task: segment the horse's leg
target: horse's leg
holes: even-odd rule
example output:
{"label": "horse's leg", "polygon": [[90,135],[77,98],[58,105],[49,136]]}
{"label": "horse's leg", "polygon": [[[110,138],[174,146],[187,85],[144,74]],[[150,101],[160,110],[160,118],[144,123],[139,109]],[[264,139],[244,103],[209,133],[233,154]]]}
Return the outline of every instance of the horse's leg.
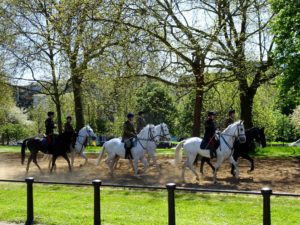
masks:
{"label": "horse's leg", "polygon": [[85,166],[87,163],[88,159],[83,151],[80,153],[80,154],[82,158],[86,159],[85,160],[84,164],[81,166]]}
{"label": "horse's leg", "polygon": [[188,157],[184,163],[183,162],[182,173],[182,180],[184,183],[184,178],[186,167],[188,163]]}
{"label": "horse's leg", "polygon": [[194,167],[193,162],[194,162],[196,157],[197,157],[197,155],[193,157],[188,157],[188,165],[187,163],[188,166],[195,175],[196,176],[196,180],[199,181],[199,176],[196,171]]}
{"label": "horse's leg", "polygon": [[[50,171],[52,159],[51,155],[47,155],[48,163],[48,168]],[[44,155],[44,157],[45,157],[45,156]]]}
{"label": "horse's leg", "polygon": [[[234,177],[235,175],[235,168],[233,164],[231,164],[231,173]],[[235,160],[237,163],[237,160],[239,156],[237,155],[233,155],[234,162]]]}
{"label": "horse's leg", "polygon": [[26,170],[27,174],[29,170],[29,166],[33,158],[32,153],[31,153],[28,160]]}
{"label": "horse's leg", "polygon": [[250,169],[248,172],[250,172],[254,170],[254,160],[247,154],[245,154],[241,156],[243,157],[243,158],[248,160],[248,162],[249,160],[251,164]]}
{"label": "horse's leg", "polygon": [[121,157],[117,156],[115,158],[114,166],[114,170],[117,169],[118,162],[120,158]]}
{"label": "horse's leg", "polygon": [[158,163],[157,162],[155,151],[152,155],[152,159],[154,164],[158,171],[160,168],[160,167]]}
{"label": "horse's leg", "polygon": [[229,160],[230,162],[234,167],[235,171],[235,176],[238,180],[239,176],[239,169],[237,163],[234,159],[233,156],[230,156]]}
{"label": "horse's leg", "polygon": [[37,159],[37,154],[34,154],[32,158],[33,158],[33,161],[36,166],[37,166],[41,173],[43,173],[42,170],[38,164]]}
{"label": "horse's leg", "polygon": [[134,172],[134,176],[138,176],[138,159],[136,158],[135,157],[133,161],[135,162],[133,162]]}
{"label": "horse's leg", "polygon": [[224,159],[222,158],[224,157],[218,157],[218,154],[217,156],[217,161],[214,167],[215,169],[213,172],[213,182],[216,183],[217,183],[217,174],[218,170],[222,163]]}
{"label": "horse's leg", "polygon": [[145,157],[144,156],[141,160],[141,161],[144,165],[144,168],[142,172],[144,174],[146,171],[148,167],[148,163]]}
{"label": "horse's leg", "polygon": [[74,165],[74,161],[75,155],[76,153],[74,148],[71,148],[71,164],[72,168]]}
{"label": "horse's leg", "polygon": [[69,170],[71,173],[72,169],[71,164],[68,156],[67,153],[63,154],[62,157],[66,160],[68,164]]}
{"label": "horse's leg", "polygon": [[52,166],[50,170],[50,173],[52,173],[53,169],[54,168],[57,157],[57,155],[53,155],[52,158]]}
{"label": "horse's leg", "polygon": [[111,177],[113,178],[114,176],[113,172],[114,172],[115,157],[113,158],[112,158],[108,160],[108,164],[110,172]]}
{"label": "horse's leg", "polygon": [[204,163],[207,162],[206,158],[202,157],[201,160],[200,169],[200,173],[203,174],[203,171]]}

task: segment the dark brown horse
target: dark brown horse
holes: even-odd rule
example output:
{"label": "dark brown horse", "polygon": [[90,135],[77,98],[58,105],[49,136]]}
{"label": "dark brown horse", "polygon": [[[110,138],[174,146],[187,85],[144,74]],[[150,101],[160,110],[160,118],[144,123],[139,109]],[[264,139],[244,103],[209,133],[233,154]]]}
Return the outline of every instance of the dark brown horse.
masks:
{"label": "dark brown horse", "polygon": [[[235,142],[233,149],[234,149],[233,156],[233,157],[236,162],[238,158],[241,157],[248,160],[251,164],[249,172],[253,171],[254,169],[254,162],[252,158],[251,158],[249,154],[250,152],[255,150],[255,142],[259,143],[261,147],[266,147],[266,141],[264,132],[264,128],[252,127],[254,128],[249,129],[245,131],[246,137],[246,142],[242,144],[238,142]],[[211,167],[213,171],[215,170],[214,166],[211,163],[209,158],[206,158],[202,157],[201,160],[200,172],[203,174],[203,168],[205,161]],[[231,170],[231,174],[234,175],[234,167],[232,166]]]}
{"label": "dark brown horse", "polygon": [[52,160],[52,165],[50,171],[51,173],[55,165],[56,160],[58,156],[62,156],[68,163],[69,169],[71,172],[71,168],[70,161],[67,154],[70,150],[71,145],[72,141],[72,134],[67,133],[63,133],[63,134],[55,136],[53,145],[46,147],[43,143],[43,138],[34,137],[30,138],[27,139],[23,141],[21,151],[21,163],[24,164],[26,147],[30,150],[30,154],[27,165],[26,172],[28,172],[31,161],[33,161],[38,168],[42,173],[42,171],[37,161],[37,155],[39,151],[43,152],[44,154],[48,154],[53,155]]}

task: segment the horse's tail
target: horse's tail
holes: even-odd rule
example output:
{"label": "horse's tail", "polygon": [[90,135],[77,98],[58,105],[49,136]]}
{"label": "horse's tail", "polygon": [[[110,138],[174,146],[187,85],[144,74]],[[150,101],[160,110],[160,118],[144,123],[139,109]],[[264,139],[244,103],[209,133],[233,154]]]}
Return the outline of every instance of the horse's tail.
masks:
{"label": "horse's tail", "polygon": [[105,146],[105,142],[102,149],[103,150],[99,153],[99,157],[98,157],[96,165],[98,166],[99,165],[102,158],[106,149]]}
{"label": "horse's tail", "polygon": [[21,160],[22,166],[24,164],[25,158],[25,152],[27,145],[27,143],[28,139],[25,139],[22,144],[21,151]]}
{"label": "horse's tail", "polygon": [[182,158],[182,154],[181,154],[182,152],[180,151],[183,146],[184,142],[185,144],[185,139],[184,141],[181,141],[176,147],[175,160],[175,164],[177,165],[181,162]]}

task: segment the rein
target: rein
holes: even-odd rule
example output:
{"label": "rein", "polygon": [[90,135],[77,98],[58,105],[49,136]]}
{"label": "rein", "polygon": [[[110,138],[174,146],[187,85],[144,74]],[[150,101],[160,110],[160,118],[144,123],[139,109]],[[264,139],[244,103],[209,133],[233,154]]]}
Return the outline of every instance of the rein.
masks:
{"label": "rein", "polygon": [[152,129],[154,128],[149,128],[148,133],[148,138],[146,139],[142,138],[138,138],[137,136],[137,140],[142,147],[144,151],[145,150],[147,149],[142,145],[141,140],[144,141],[148,141],[146,142],[150,141],[154,141],[155,143],[154,139],[156,138],[152,135],[151,129]]}
{"label": "rein", "polygon": [[[226,140],[223,136],[225,136],[236,137],[234,138],[240,140],[240,133],[238,127],[241,125],[237,125],[237,128],[236,128],[238,132],[237,138],[235,135],[223,134],[225,133],[221,134],[223,133],[220,134],[220,138],[223,140],[227,147],[231,150],[231,151],[233,155],[234,147],[235,146],[230,147],[230,146]],[[221,150],[221,144],[220,146],[220,152]]]}

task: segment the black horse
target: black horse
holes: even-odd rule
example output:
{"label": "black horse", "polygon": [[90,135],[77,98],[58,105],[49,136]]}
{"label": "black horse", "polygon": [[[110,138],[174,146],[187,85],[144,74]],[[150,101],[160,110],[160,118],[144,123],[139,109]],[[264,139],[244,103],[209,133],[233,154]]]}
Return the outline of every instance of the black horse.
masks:
{"label": "black horse", "polygon": [[68,163],[69,169],[71,172],[71,167],[69,158],[68,157],[67,152],[70,152],[70,148],[72,143],[73,138],[74,138],[72,134],[68,133],[64,133],[59,135],[55,135],[54,140],[55,140],[53,144],[46,149],[46,148],[43,144],[43,138],[34,137],[30,138],[27,139],[23,141],[21,151],[21,163],[24,164],[26,147],[28,148],[31,154],[30,154],[27,165],[26,171],[28,172],[31,161],[33,161],[38,168],[42,173],[42,171],[37,161],[37,155],[39,151],[43,152],[45,154],[49,154],[53,155],[52,160],[52,165],[50,171],[51,173],[55,165],[56,160],[58,156],[62,156]]}
{"label": "black horse", "polygon": [[[246,142],[242,144],[237,141],[234,143],[234,147],[233,157],[236,162],[239,157],[241,157],[251,162],[250,171],[254,171],[254,162],[252,158],[249,155],[250,152],[255,150],[255,142],[259,143],[261,147],[266,147],[266,141],[264,132],[264,128],[252,127],[254,128],[249,129],[245,131],[246,137]],[[211,163],[209,158],[202,157],[201,160],[200,172],[203,174],[203,168],[205,161],[211,167],[214,172],[215,169],[214,167]],[[234,167],[232,164],[231,173],[233,176],[234,174]]]}

